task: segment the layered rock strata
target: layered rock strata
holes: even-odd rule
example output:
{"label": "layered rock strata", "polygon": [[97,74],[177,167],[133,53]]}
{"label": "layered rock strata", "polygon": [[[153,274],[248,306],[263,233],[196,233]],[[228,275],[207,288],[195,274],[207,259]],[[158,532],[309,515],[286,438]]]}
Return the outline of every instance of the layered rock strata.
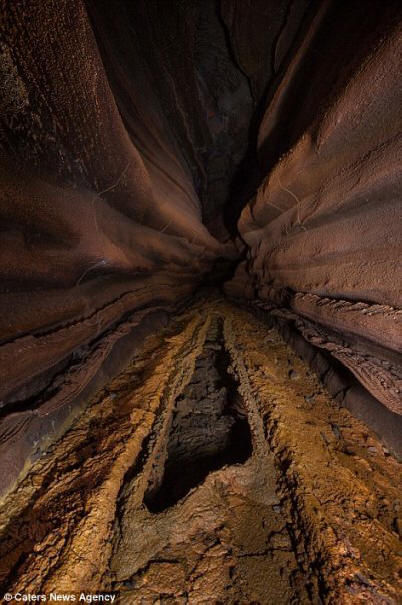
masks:
{"label": "layered rock strata", "polygon": [[[0,429],[1,491],[6,489],[49,436],[61,433],[90,395],[140,347],[143,334],[166,322],[166,315],[188,300],[218,259],[234,260],[238,255],[223,221],[224,208],[236,188],[230,186],[250,145],[249,130],[254,110],[290,47],[303,20],[308,18],[305,1],[292,2],[291,28],[287,26],[287,8],[273,9],[269,37],[260,49],[267,57],[258,68],[259,86],[248,84],[254,58],[245,70],[234,58],[229,28],[233,18],[246,25],[247,17],[233,5],[208,0],[204,3],[188,2],[131,1],[38,0],[23,2],[0,1]],[[271,46],[280,34],[282,46],[273,70],[270,65]],[[232,214],[231,228],[234,232],[238,211],[247,194],[242,194]],[[259,12],[261,1],[252,10]]]}
{"label": "layered rock strata", "polygon": [[258,148],[264,179],[256,194],[243,210],[238,226],[240,235],[247,245],[247,258],[239,265],[234,278],[226,287],[226,292],[274,315],[284,324],[288,324],[306,341],[344,366],[365,390],[367,403],[362,414],[367,419],[373,406],[378,411],[377,418],[371,417],[371,425],[380,432],[384,422],[396,424],[399,432],[391,438],[395,448],[401,432],[401,349],[402,337],[401,282],[400,179],[402,107],[399,85],[401,36],[399,7],[390,1],[380,13],[376,2],[367,2],[363,19],[359,3],[338,4],[325,2],[321,6],[268,103],[259,129]]}
{"label": "layered rock strata", "polygon": [[[97,395],[61,440],[55,443],[4,501],[0,510],[1,530],[0,573],[2,589],[35,593],[116,591],[122,603],[260,602],[397,603],[401,593],[399,570],[400,496],[400,466],[370,430],[330,397],[314,375],[275,331],[248,314],[218,300],[200,305],[180,317],[158,336],[151,336],[145,341],[143,353]],[[188,458],[193,447],[193,459],[216,458],[207,471],[161,510],[151,505],[151,492],[161,485],[170,460]],[[252,447],[243,453],[238,442],[237,456],[222,458],[235,417],[248,424]],[[221,431],[212,432],[207,421],[209,413],[211,423],[226,425]],[[196,437],[201,429],[206,439],[187,439],[190,432]],[[229,365],[221,364],[219,357],[223,350]],[[223,369],[229,373],[222,387]]]}
{"label": "layered rock strata", "polygon": [[[401,11],[397,0],[381,1],[231,0],[179,1],[131,0],[0,0],[0,499],[0,585],[3,590],[34,592],[117,591],[122,602],[260,602],[397,603],[401,598],[398,541],[400,534],[400,465],[392,455],[401,455],[401,355],[400,189],[401,127],[400,67]],[[212,297],[190,306],[206,284],[224,284],[225,294],[252,314]]]}

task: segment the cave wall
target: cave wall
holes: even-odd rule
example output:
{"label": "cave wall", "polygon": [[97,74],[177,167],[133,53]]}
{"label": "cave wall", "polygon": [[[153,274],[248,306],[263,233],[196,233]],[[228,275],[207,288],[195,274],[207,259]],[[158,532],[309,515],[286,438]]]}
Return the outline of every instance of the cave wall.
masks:
{"label": "cave wall", "polygon": [[400,269],[401,237],[400,223],[401,91],[398,82],[400,70],[400,6],[390,1],[380,7],[377,2],[365,2],[363,15],[360,2],[332,3],[324,2],[321,6],[268,103],[259,129],[258,148],[261,171],[265,176],[256,194],[243,210],[237,227],[247,246],[247,257],[238,267],[234,279],[225,287],[228,294],[274,315],[282,326],[290,327],[306,341],[348,370],[365,389],[369,407],[373,398],[381,403],[377,416],[383,406],[390,412],[387,420],[400,428],[401,400],[401,273]]}
{"label": "cave wall", "polygon": [[129,90],[132,121],[125,124],[109,83],[84,2],[56,1],[11,2],[1,1],[0,168],[1,173],[0,264],[0,398],[2,466],[5,484],[22,468],[27,454],[35,451],[43,438],[52,434],[70,416],[78,399],[84,400],[91,385],[94,389],[116,365],[116,355],[122,364],[129,354],[127,341],[131,335],[131,351],[141,344],[145,332],[157,328],[179,301],[185,301],[218,256],[233,256],[233,252],[215,239],[202,224],[202,206],[194,188],[191,173],[166,126],[169,119],[160,108],[157,95],[153,94],[153,78],[160,66],[135,70]]}
{"label": "cave wall", "polygon": [[[46,368],[92,338],[132,309],[162,299],[165,303],[187,295],[218,253],[225,254],[223,248],[202,225],[200,204],[188,173],[163,139],[162,126],[156,124],[154,137],[148,137],[148,148],[140,152],[127,133],[108,84],[85,8],[81,2],[55,2],[10,3],[3,7],[2,46],[3,66],[7,73],[2,91],[3,108],[1,130],[2,160],[2,314],[1,337],[9,346],[2,351],[4,361],[15,358],[7,368],[7,384],[3,384],[2,397],[7,397],[35,373]],[[57,337],[56,352],[50,344],[55,326],[66,331],[65,338]],[[34,353],[36,357],[34,371],[23,365]],[[17,347],[18,356],[13,355],[12,347]]]}

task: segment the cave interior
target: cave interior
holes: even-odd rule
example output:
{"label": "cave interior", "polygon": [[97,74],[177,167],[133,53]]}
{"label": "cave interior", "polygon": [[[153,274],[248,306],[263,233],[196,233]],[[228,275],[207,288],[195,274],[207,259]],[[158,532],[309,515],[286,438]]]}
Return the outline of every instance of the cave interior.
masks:
{"label": "cave interior", "polygon": [[402,10],[395,0],[0,0],[0,595],[43,595],[98,596],[98,601],[140,604],[248,603],[252,604],[347,603],[398,604],[402,599],[401,521],[402,391],[401,227],[402,89],[400,85]]}

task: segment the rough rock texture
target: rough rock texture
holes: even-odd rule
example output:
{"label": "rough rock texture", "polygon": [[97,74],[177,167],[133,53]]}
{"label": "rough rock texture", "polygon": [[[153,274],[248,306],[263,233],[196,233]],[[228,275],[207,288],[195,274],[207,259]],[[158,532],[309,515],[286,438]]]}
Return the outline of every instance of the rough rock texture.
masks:
{"label": "rough rock texture", "polygon": [[[315,376],[273,330],[246,313],[218,300],[202,303],[177,318],[162,334],[146,339],[142,353],[92,400],[67,433],[35,464],[0,508],[0,586],[10,591],[73,593],[116,590],[121,603],[311,603],[397,603],[401,595],[399,543],[400,525],[400,465],[369,430],[329,396]],[[224,395],[229,405],[227,427],[240,416],[248,423],[252,446],[241,460],[221,458],[216,441],[209,450],[217,456],[208,474],[195,478],[189,490],[162,510],[150,510],[150,489],[162,475],[170,456],[177,454],[177,435],[202,430],[207,440],[215,435],[201,416]],[[197,440],[183,440],[184,450],[200,460],[206,453]],[[187,424],[177,422],[185,400]],[[219,362],[222,350],[229,365]],[[225,447],[224,429],[220,446]]]}
{"label": "rough rock texture", "polygon": [[[259,603],[297,602],[394,603],[400,599],[398,557],[400,467],[392,455],[402,455],[400,209],[401,111],[401,9],[398,0],[113,0],[0,0],[0,498],[0,586],[29,591],[117,590],[122,602]],[[225,295],[236,301],[238,309],[202,293],[225,282]],[[308,361],[314,376],[289,347]]]}
{"label": "rough rock texture", "polygon": [[215,319],[209,328],[201,355],[197,358],[191,380],[183,392],[176,400],[173,411],[169,437],[156,464],[143,501],[151,512],[159,512],[169,507],[180,499],[193,487],[202,481],[211,471],[224,465],[245,461],[251,455],[251,438],[244,408],[235,386],[228,373],[229,361],[223,347],[222,322]]}
{"label": "rough rock texture", "polygon": [[[274,11],[268,16],[270,35],[266,40],[260,35],[245,67],[234,56],[236,33],[231,43],[230,22],[244,22],[240,5],[208,0],[202,3],[145,1],[39,0],[15,2],[0,0],[0,362],[0,457],[8,457],[2,484],[18,473],[38,440],[60,428],[109,372],[107,365],[123,365],[122,340],[131,335],[134,350],[140,333],[151,329],[156,313],[170,312],[189,297],[219,259],[234,260],[237,248],[229,241],[223,211],[237,186],[232,186],[249,147],[252,117],[305,16],[305,3],[301,1]],[[245,26],[248,35],[265,4],[257,1]],[[233,203],[229,227],[234,231],[240,202]],[[281,37],[281,50],[272,67],[274,42]],[[10,460],[9,438],[19,436]],[[290,30],[286,24],[289,10],[293,14]]]}
{"label": "rough rock texture", "polygon": [[380,12],[376,2],[366,2],[363,15],[359,1],[341,4],[324,2],[318,11],[266,108],[258,136],[259,157],[265,177],[255,196],[243,211],[238,225],[240,234],[247,245],[247,259],[240,264],[226,291],[232,297],[245,299],[288,322],[311,344],[326,351],[347,368],[373,397],[394,414],[396,424],[402,411],[401,397],[402,375],[400,359],[402,338],[401,283],[400,258],[402,247],[400,224],[400,179],[402,107],[401,90],[397,84],[401,66],[400,3],[388,2]]}

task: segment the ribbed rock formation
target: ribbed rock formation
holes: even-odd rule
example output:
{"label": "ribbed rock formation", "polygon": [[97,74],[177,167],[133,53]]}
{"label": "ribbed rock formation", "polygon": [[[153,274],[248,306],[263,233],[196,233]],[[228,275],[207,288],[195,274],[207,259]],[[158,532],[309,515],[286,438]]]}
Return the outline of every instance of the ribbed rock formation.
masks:
{"label": "ribbed rock formation", "polygon": [[[396,84],[400,67],[400,14],[390,2],[379,15],[377,3],[369,2],[365,8],[364,20],[358,3],[342,6],[323,2],[266,108],[259,130],[258,146],[265,177],[255,196],[244,209],[238,225],[240,235],[248,246],[247,259],[240,264],[235,277],[225,290],[232,296],[249,299],[251,303],[290,323],[307,342],[327,352],[348,369],[368,393],[360,396],[365,400],[355,407],[361,416],[379,430],[383,429],[395,449],[400,447],[400,415],[402,411],[400,358],[402,337],[401,288],[400,176],[402,109],[400,91]],[[335,394],[340,392],[338,384],[333,387]],[[338,43],[341,31],[344,43]],[[383,405],[393,416],[383,410]]]}
{"label": "ribbed rock formation", "polygon": [[[273,330],[248,314],[218,300],[204,301],[180,316],[158,335],[152,336],[123,372],[98,393],[66,434],[37,461],[0,509],[0,585],[9,592],[74,594],[102,592],[119,594],[121,603],[201,603],[206,602],[243,603],[397,603],[401,593],[398,577],[400,466],[370,430],[330,398],[314,375]],[[163,478],[182,442],[181,459],[189,456],[200,465],[208,454],[210,471],[205,479],[193,469],[187,489],[161,507],[156,494],[163,486]],[[213,437],[232,424],[233,413],[248,423],[252,448],[233,458],[222,452]],[[212,434],[205,419],[197,421],[212,406],[222,427]],[[218,411],[217,401],[224,395],[228,402],[226,419]],[[217,392],[213,383],[224,370],[229,376]],[[223,347],[228,367],[218,359]],[[197,398],[196,389],[202,392],[197,405],[188,400]],[[207,363],[211,366],[207,376],[201,377]],[[205,440],[196,438],[202,429]]]}
{"label": "ribbed rock formation", "polygon": [[[267,602],[396,602],[398,598],[395,536],[400,530],[396,492],[402,438],[401,183],[401,9],[398,0],[321,0],[0,0],[0,484],[2,535],[0,576],[5,588],[32,590],[118,590],[133,602],[165,599],[169,602],[263,602],[268,589],[273,591]],[[302,357],[324,385],[316,405],[310,406],[319,384],[285,344]],[[279,552],[286,553],[263,582],[259,577]],[[252,516],[254,548],[244,533],[246,515]],[[216,296],[218,291],[238,307],[227,305]],[[251,499],[244,509],[236,505],[243,497]],[[371,537],[379,532],[379,554]],[[244,557],[262,562],[243,566]]]}

